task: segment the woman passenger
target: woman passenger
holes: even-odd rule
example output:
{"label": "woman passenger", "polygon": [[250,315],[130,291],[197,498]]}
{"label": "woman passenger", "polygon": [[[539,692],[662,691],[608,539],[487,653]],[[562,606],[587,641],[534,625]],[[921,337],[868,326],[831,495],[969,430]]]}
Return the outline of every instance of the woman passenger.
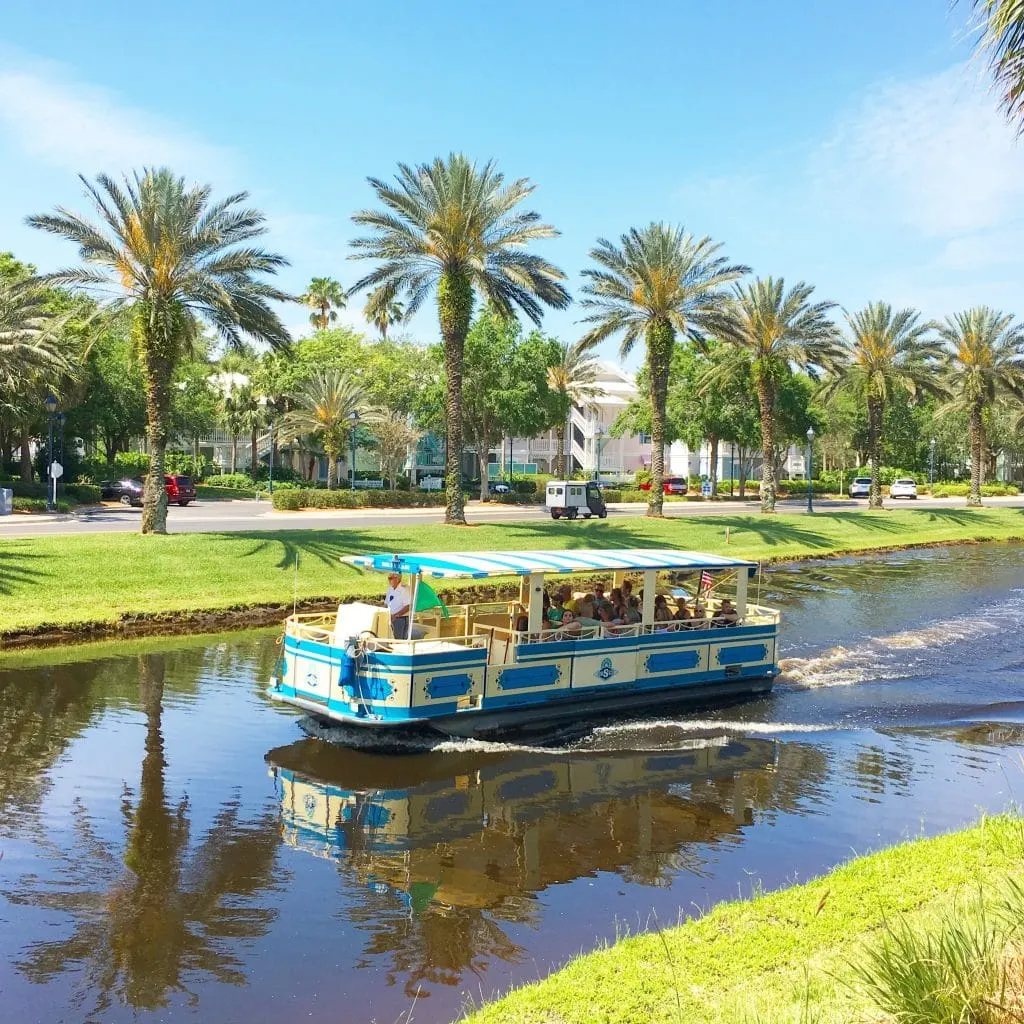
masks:
{"label": "woman passenger", "polygon": [[655,596],[654,621],[662,623],[672,621],[672,615],[668,607],[666,599],[663,594]]}

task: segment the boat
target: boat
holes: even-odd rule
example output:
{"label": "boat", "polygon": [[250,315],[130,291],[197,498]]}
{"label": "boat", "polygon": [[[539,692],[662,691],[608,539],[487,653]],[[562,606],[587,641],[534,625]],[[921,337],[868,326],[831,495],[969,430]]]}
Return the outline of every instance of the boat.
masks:
{"label": "boat", "polygon": [[[562,551],[387,553],[347,556],[341,560],[369,572],[400,575],[411,580],[411,612],[407,638],[395,638],[387,609],[362,600],[340,604],[334,614],[293,614],[286,619],[279,667],[268,689],[271,699],[303,710],[321,722],[384,731],[426,729],[456,736],[487,735],[512,728],[545,727],[596,713],[615,713],[657,704],[707,702],[769,691],[778,672],[776,657],[779,611],[748,602],[748,580],[757,572],[757,563],[699,552],[665,549],[566,550]],[[615,588],[633,582],[642,598],[639,623],[614,625],[585,618],[555,629],[545,618],[546,579],[601,576]],[[430,584],[438,580],[489,580],[519,577],[519,593],[514,599],[444,606]],[[666,612],[697,600],[705,607],[703,619],[662,621]]]}

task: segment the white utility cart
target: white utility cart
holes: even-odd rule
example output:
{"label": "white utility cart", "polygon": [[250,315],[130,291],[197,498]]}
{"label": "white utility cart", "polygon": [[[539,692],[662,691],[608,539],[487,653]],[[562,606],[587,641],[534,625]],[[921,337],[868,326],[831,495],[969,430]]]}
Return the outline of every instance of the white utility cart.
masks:
{"label": "white utility cart", "polygon": [[545,504],[553,519],[565,518],[574,519],[581,515],[588,519],[595,515],[601,518],[607,518],[607,509],[597,481],[576,481],[554,480],[547,483]]}

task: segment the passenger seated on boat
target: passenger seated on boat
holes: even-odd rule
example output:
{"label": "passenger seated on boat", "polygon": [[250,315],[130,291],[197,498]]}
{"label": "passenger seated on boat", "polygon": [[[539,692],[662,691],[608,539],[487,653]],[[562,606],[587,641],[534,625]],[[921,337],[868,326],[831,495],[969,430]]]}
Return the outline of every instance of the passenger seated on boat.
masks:
{"label": "passenger seated on boat", "polygon": [[593,620],[596,624],[597,618],[597,607],[593,596],[589,594],[585,594],[575,599],[573,609],[578,619],[588,619]]}
{"label": "passenger seated on boat", "polygon": [[574,613],[571,610],[565,609],[560,626],[557,632],[560,634],[566,634],[568,639],[569,635],[579,634],[582,628],[580,623],[576,618]]}
{"label": "passenger seated on boat", "polygon": [[711,621],[713,626],[736,626],[739,621],[738,613],[729,599],[723,597],[719,610],[713,617]]}
{"label": "passenger seated on boat", "polygon": [[561,624],[565,610],[563,607],[563,598],[560,590],[555,592],[551,600],[550,606],[546,609],[545,616],[552,628],[556,628]]}
{"label": "passenger seated on boat", "polygon": [[672,621],[672,615],[664,595],[656,595],[655,600],[654,614],[653,617],[655,623],[667,623]]}
{"label": "passenger seated on boat", "polygon": [[639,600],[636,596],[628,596],[624,618],[624,622],[629,625],[634,625],[642,622],[642,615]]}
{"label": "passenger seated on boat", "polygon": [[620,589],[624,602],[628,605],[630,600],[633,596],[633,584],[631,580],[627,579],[623,581]]}
{"label": "passenger seated on boat", "polygon": [[611,601],[605,595],[605,587],[603,582],[599,582],[594,584],[593,593],[593,601],[595,609],[595,613],[599,612],[601,608],[606,606],[611,607]]}
{"label": "passenger seated on boat", "polygon": [[704,611],[699,602],[695,602],[692,608],[689,608],[683,600],[679,606],[679,610],[676,617],[682,624],[683,628],[690,629],[702,628],[704,624]]}
{"label": "passenger seated on boat", "polygon": [[619,635],[619,627],[623,625],[622,620],[616,617],[610,604],[605,604],[598,609],[598,616],[601,626],[601,631],[603,636],[612,636]]}

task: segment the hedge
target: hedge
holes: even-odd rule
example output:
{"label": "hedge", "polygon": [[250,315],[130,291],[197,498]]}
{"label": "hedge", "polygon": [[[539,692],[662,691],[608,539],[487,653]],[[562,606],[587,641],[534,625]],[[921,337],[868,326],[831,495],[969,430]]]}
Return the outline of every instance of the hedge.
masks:
{"label": "hedge", "polygon": [[[17,513],[20,512],[27,512],[34,513],[47,511],[47,503],[45,498],[33,498],[15,497],[13,500],[13,511]],[[58,500],[56,511],[62,513],[66,513],[70,511],[71,506],[69,502],[65,500]]]}
{"label": "hedge", "polygon": [[438,507],[446,505],[444,492],[424,492],[377,490],[341,490],[293,489],[279,490],[275,488],[273,506],[275,510],[295,511],[308,508],[365,508]]}
{"label": "hedge", "polygon": [[[970,483],[948,483],[946,484],[935,484],[932,488],[932,497],[967,497],[970,492]],[[1021,493],[1016,485],[1002,483],[981,484],[981,496],[1013,496]]]}
{"label": "hedge", "polygon": [[[45,508],[45,500],[48,495],[48,484],[41,482],[28,482],[17,480],[1,483],[0,487],[12,489],[14,499],[33,499],[42,500]],[[61,499],[71,499],[72,503],[85,504],[92,504],[99,503],[101,499],[101,493],[99,487],[88,484],[67,484],[60,488],[62,490]]]}

